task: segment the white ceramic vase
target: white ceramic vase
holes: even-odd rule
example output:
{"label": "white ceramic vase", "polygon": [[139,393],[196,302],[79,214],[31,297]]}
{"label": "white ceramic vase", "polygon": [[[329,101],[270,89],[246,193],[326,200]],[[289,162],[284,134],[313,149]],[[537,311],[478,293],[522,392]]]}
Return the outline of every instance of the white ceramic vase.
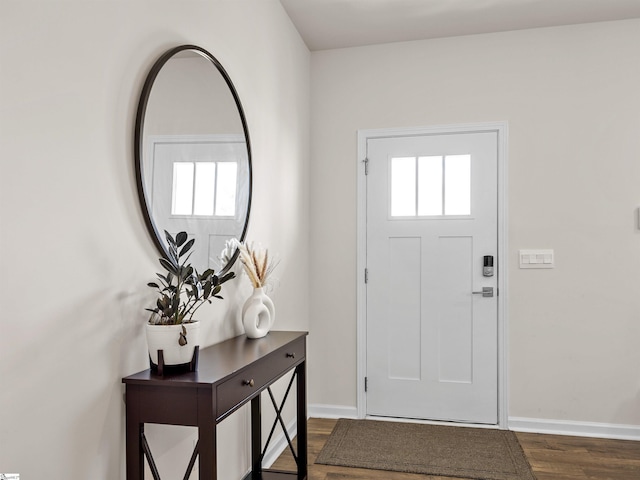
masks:
{"label": "white ceramic vase", "polygon": [[264,288],[255,288],[252,294],[244,304],[242,312],[242,320],[246,335],[250,338],[260,338],[266,336],[273,325],[275,318],[275,310],[273,302],[264,292]]}
{"label": "white ceramic vase", "polygon": [[[179,365],[191,362],[195,347],[200,344],[200,322],[196,321],[187,323],[175,325],[159,325],[147,324],[146,333],[149,352],[152,361],[156,366],[158,363],[158,350],[163,350],[163,359],[165,365]],[[179,342],[183,325],[187,332],[186,337],[187,343],[181,346]]]}

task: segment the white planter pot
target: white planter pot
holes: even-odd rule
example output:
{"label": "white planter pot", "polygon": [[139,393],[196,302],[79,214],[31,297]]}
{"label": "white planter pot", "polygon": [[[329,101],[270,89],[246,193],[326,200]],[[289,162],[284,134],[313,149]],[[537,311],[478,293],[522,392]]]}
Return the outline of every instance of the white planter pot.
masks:
{"label": "white planter pot", "polygon": [[246,335],[250,338],[260,338],[266,336],[273,325],[275,318],[275,309],[272,300],[264,293],[263,288],[255,288],[253,294],[248,298],[243,307],[242,316],[242,320]]}
{"label": "white planter pot", "polygon": [[[199,321],[177,325],[157,325],[147,324],[146,333],[149,352],[152,361],[156,366],[158,363],[158,350],[163,350],[164,365],[179,365],[191,362],[195,347],[200,344],[200,323]],[[187,332],[186,338],[188,342],[184,345],[180,345],[179,341],[183,325]]]}

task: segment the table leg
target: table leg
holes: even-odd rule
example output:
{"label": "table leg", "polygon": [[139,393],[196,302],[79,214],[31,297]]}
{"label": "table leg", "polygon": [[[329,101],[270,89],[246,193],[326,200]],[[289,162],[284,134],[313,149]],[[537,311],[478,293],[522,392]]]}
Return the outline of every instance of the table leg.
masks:
{"label": "table leg", "polygon": [[307,410],[306,387],[306,360],[296,367],[297,382],[296,386],[297,406],[297,441],[298,463],[298,480],[305,480],[307,477]]}
{"label": "table leg", "polygon": [[212,389],[202,388],[198,390],[198,446],[199,468],[199,480],[217,480],[216,435],[216,425],[213,413],[215,409],[215,404],[212,399]]}
{"label": "table leg", "polygon": [[135,387],[129,387],[126,391],[125,398],[126,404],[125,408],[126,414],[126,480],[144,480],[144,460],[142,444],[142,436],[144,432],[144,423],[140,422],[137,393]]}
{"label": "table leg", "polygon": [[252,480],[260,480],[262,477],[261,473],[262,469],[262,442],[261,419],[261,404],[260,395],[258,395],[251,400],[251,440],[252,462]]}

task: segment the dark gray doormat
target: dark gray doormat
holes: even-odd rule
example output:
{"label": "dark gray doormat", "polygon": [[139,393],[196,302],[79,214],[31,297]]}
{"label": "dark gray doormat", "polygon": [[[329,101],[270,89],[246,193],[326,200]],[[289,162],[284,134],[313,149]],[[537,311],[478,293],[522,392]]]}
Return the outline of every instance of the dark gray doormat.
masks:
{"label": "dark gray doormat", "polygon": [[487,480],[536,480],[515,434],[511,431],[488,429],[380,421],[340,419],[315,462],[321,464],[402,472]]}

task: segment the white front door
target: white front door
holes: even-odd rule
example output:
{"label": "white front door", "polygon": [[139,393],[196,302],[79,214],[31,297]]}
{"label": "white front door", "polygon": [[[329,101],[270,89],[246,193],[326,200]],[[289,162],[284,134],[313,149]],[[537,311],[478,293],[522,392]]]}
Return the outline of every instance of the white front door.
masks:
{"label": "white front door", "polygon": [[[498,424],[498,305],[497,301],[498,197],[497,172],[498,134],[495,130],[459,133],[370,138],[367,142],[368,174],[366,178],[366,374],[367,378],[366,413],[370,415],[491,424]],[[495,276],[483,276],[485,256],[494,261]]]}

